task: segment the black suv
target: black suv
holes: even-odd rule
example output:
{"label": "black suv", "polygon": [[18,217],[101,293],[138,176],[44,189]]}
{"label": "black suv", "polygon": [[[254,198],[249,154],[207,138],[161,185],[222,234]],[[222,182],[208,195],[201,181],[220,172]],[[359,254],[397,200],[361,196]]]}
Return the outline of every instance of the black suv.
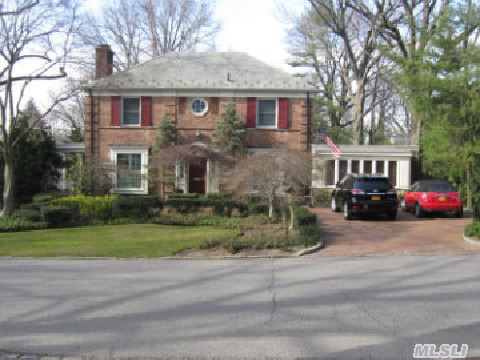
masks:
{"label": "black suv", "polygon": [[375,175],[350,174],[337,183],[335,190],[332,192],[331,203],[332,211],[337,212],[343,209],[344,217],[346,220],[350,220],[354,214],[377,214],[382,213],[387,215],[390,220],[395,220],[397,213],[397,196],[396,191],[389,182],[387,177]]}

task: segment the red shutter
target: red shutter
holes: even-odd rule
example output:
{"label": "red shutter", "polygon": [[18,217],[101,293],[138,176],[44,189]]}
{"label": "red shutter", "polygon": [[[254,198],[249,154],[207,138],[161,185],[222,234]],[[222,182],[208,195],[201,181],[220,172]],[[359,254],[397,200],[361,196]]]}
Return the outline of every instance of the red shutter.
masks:
{"label": "red shutter", "polygon": [[148,126],[153,126],[152,115],[152,97],[141,97],[141,126],[147,127]]}
{"label": "red shutter", "polygon": [[279,101],[279,115],[278,128],[281,129],[288,129],[288,99],[286,98],[280,98]]}
{"label": "red shutter", "polygon": [[249,97],[248,99],[247,97],[247,128],[255,128],[256,126],[256,98]]}
{"label": "red shutter", "polygon": [[117,96],[112,96],[111,99],[111,125],[114,126],[120,126],[121,124],[121,97]]}

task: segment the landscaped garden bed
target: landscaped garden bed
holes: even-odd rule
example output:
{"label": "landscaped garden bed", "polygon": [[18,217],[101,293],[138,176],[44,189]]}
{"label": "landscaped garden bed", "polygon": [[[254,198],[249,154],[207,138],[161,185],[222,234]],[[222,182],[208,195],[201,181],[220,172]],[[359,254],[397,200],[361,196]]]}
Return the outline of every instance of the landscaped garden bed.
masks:
{"label": "landscaped garden bed", "polygon": [[29,204],[23,206],[10,218],[0,218],[0,232],[17,232],[0,235],[0,256],[146,257],[170,256],[186,250],[207,253],[222,253],[235,254],[276,249],[285,253],[316,244],[319,237],[316,217],[303,207],[296,207],[294,219],[287,228],[286,221],[268,218],[266,205],[253,201],[241,202],[233,200],[226,195],[198,196],[191,194],[175,195],[163,202],[148,196],[136,196],[122,197],[115,195],[97,196],[71,196],[65,197],[40,194]]}
{"label": "landscaped garden bed", "polygon": [[469,238],[478,241],[480,245],[480,221],[476,221],[470,224],[465,227],[464,235]]}

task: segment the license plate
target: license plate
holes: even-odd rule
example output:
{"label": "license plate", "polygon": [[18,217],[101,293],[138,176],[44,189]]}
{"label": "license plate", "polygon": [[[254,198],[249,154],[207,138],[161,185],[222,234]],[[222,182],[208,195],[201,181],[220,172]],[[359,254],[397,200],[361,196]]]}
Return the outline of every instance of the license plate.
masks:
{"label": "license plate", "polygon": [[374,201],[378,201],[381,200],[381,196],[372,196],[372,200]]}
{"label": "license plate", "polygon": [[438,196],[438,200],[441,201],[445,201],[448,199],[444,196],[440,196],[439,198]]}

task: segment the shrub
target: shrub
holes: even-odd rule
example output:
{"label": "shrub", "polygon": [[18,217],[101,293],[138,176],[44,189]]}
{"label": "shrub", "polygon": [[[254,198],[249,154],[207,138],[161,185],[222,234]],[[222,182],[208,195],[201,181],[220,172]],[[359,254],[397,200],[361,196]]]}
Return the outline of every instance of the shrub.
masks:
{"label": "shrub", "polygon": [[307,247],[315,245],[318,241],[320,236],[320,232],[318,227],[315,223],[315,225],[311,224],[312,225],[304,225],[299,227],[300,239],[304,246]]}
{"label": "shrub", "polygon": [[42,206],[41,211],[42,219],[47,223],[49,227],[56,227],[69,226],[75,224],[79,217],[78,212],[78,207],[72,207],[56,205],[45,205],[47,206]]}
{"label": "shrub", "polygon": [[232,200],[230,195],[221,193],[204,195],[192,194],[171,194],[165,202],[164,205],[174,209],[178,212],[184,214],[198,212],[203,207],[212,207],[214,214],[218,215],[231,216],[233,208],[238,208],[241,212],[244,206],[242,204],[236,203]]}
{"label": "shrub", "polygon": [[317,224],[317,220],[316,215],[310,212],[307,208],[303,207],[298,207],[294,209],[296,221],[300,235],[300,240],[306,248],[307,247],[314,245],[318,242],[320,236],[320,232]]}
{"label": "shrub", "polygon": [[464,232],[466,237],[474,237],[478,239],[480,239],[480,221],[474,221],[476,222],[467,225]]}
{"label": "shrub", "polygon": [[9,217],[11,218],[0,218],[0,232],[14,232],[30,230],[34,230],[43,229],[47,228],[47,222],[34,222],[19,218],[15,218]]}
{"label": "shrub", "polygon": [[120,197],[113,202],[112,213],[113,218],[148,218],[149,208],[156,204],[156,200],[153,196],[143,195],[134,195],[132,196],[124,196]]}
{"label": "shrub", "polygon": [[22,208],[18,210],[17,210],[13,213],[12,217],[16,219],[23,219],[32,222],[38,222],[42,220],[41,215],[41,213],[39,209],[28,209]]}
{"label": "shrub", "polygon": [[32,199],[32,203],[35,204],[39,205],[51,203],[50,202],[53,200],[61,196],[57,193],[39,193],[35,195],[34,195]]}
{"label": "shrub", "polygon": [[77,196],[70,196],[58,198],[51,201],[51,205],[68,206],[66,207],[78,208],[79,216],[80,220],[88,222],[94,220],[106,220],[112,218],[112,213],[113,203],[119,199],[119,195],[90,196],[79,195]]}
{"label": "shrub", "polygon": [[294,209],[295,214],[296,222],[298,226],[311,225],[315,225],[317,224],[317,220],[316,215],[310,212],[307,208],[303,207],[298,207]]}

